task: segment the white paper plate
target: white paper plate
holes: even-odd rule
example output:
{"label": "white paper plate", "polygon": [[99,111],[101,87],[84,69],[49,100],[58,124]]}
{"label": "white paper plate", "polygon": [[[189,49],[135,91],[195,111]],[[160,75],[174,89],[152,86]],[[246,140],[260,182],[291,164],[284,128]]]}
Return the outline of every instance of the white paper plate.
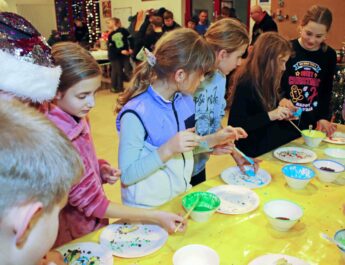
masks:
{"label": "white paper plate", "polygon": [[274,157],[285,162],[292,163],[308,163],[314,161],[317,157],[317,155],[312,151],[308,149],[297,147],[283,147],[276,149],[273,153]]}
{"label": "white paper plate", "polygon": [[345,133],[339,132],[335,132],[332,137],[326,137],[323,141],[334,144],[344,145],[345,143]]}
{"label": "white paper plate", "polygon": [[[110,250],[114,256],[122,257],[127,258],[133,258],[145,256],[150,254],[156,251],[162,247],[165,243],[168,238],[168,233],[164,229],[157,225],[129,224],[112,224],[105,228],[100,236],[100,242],[102,246]],[[137,230],[127,233],[122,233],[123,229],[129,229],[134,226],[138,226]]]}
{"label": "white paper plate", "polygon": [[[256,175],[252,177],[242,173],[239,167],[230,167],[222,172],[221,175],[222,180],[226,183],[232,185],[237,185],[246,187],[252,189],[259,188],[267,185],[271,182],[271,178],[270,174],[266,171],[260,168],[256,174]],[[247,166],[246,165],[245,170],[251,169],[253,167]]]}
{"label": "white paper plate", "polygon": [[252,211],[256,209],[259,205],[260,200],[257,194],[253,191],[248,188],[240,186],[226,185],[222,185],[210,189],[207,191],[217,195],[221,200],[221,204],[217,212],[225,214],[244,214]]}
{"label": "white paper plate", "polygon": [[280,254],[268,254],[266,255],[265,255],[258,257],[249,263],[248,265],[275,265],[279,259],[285,258],[289,264],[294,265],[310,265],[310,264],[298,258],[292,256]]}
{"label": "white paper plate", "polygon": [[345,149],[341,148],[326,148],[324,151],[326,155],[327,155],[334,158],[341,159],[345,159]]}
{"label": "white paper plate", "polygon": [[[78,243],[65,245],[57,249],[64,257],[65,264],[74,265],[86,265],[90,264],[97,265],[113,265],[113,259],[112,254],[109,250],[105,249],[100,245],[95,243],[89,242],[84,243]],[[94,263],[91,262],[94,261]]]}

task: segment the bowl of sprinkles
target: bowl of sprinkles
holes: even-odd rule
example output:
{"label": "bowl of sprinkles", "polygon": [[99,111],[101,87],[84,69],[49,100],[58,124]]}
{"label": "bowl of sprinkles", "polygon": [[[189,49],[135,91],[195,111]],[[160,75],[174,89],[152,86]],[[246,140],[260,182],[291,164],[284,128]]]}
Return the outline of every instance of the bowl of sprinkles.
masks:
{"label": "bowl of sprinkles", "polygon": [[264,212],[269,222],[275,230],[282,231],[280,232],[285,232],[291,229],[300,219],[303,215],[303,211],[301,207],[295,203],[287,200],[273,200],[268,202],[264,206]]}
{"label": "bowl of sprinkles", "polygon": [[336,161],[323,159],[321,160],[314,160],[313,165],[316,169],[317,175],[320,180],[320,181],[328,183],[331,182],[335,181],[339,175],[345,171],[345,166],[338,162]]}

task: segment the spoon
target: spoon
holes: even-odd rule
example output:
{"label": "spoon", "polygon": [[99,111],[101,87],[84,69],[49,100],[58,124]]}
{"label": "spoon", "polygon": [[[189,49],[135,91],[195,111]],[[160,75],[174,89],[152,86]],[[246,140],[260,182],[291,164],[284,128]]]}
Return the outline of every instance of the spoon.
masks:
{"label": "spoon", "polygon": [[345,249],[345,246],[343,245],[339,242],[330,237],[326,234],[325,233],[321,233],[321,237],[325,239],[334,244],[343,249]]}

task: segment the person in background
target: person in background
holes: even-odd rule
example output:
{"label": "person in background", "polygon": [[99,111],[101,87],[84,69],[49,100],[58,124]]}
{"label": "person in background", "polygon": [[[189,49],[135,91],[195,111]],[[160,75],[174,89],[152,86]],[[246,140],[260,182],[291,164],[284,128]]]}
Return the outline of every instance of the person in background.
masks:
{"label": "person in background", "polygon": [[132,71],[130,63],[130,55],[134,52],[130,47],[128,37],[129,37],[129,33],[126,29],[121,26],[121,20],[115,17],[107,19],[107,26],[109,31],[108,40],[108,57],[111,63],[111,80],[112,84],[111,91],[115,93],[121,92],[124,89],[123,84],[124,80],[129,81]]}
{"label": "person in background", "polygon": [[83,165],[78,153],[68,139],[43,115],[36,110],[14,99],[10,101],[0,99],[0,191],[0,259],[3,264],[10,265],[24,264],[29,265],[60,265],[65,264],[60,253],[52,251],[48,253],[55,241],[58,230],[59,213],[66,203],[67,194],[73,183],[79,180],[83,173]]}
{"label": "person in background", "polygon": [[122,200],[124,204],[137,207],[155,207],[163,204],[191,188],[190,181],[193,169],[193,150],[199,143],[200,137],[194,133],[194,115],[195,109],[192,96],[205,74],[213,68],[215,55],[203,37],[191,29],[180,28],[167,33],[159,40],[153,54],[146,50],[147,60],[137,67],[133,79],[133,86],[127,89],[119,96],[116,111],[118,112],[116,123],[120,136],[119,152],[119,163],[122,174],[121,178],[122,186]]}
{"label": "person in background", "polygon": [[94,106],[95,102],[94,94],[101,84],[101,69],[90,53],[77,44],[71,42],[67,43],[62,42],[53,46],[52,54],[56,64],[60,66],[62,70],[61,80],[55,100],[46,107],[45,114],[70,140],[82,158],[85,170],[83,177],[73,185],[69,192],[67,205],[61,211],[59,218],[60,222],[58,236],[55,243],[56,247],[105,226],[109,223],[108,218],[121,218],[136,221],[142,221],[153,222],[161,225],[169,232],[173,232],[177,226],[176,222],[184,222],[183,218],[175,214],[156,210],[139,210],[112,202],[106,197],[103,187],[104,183],[114,184],[121,174],[120,170],[111,167],[107,161],[97,158],[88,120],[87,115]]}
{"label": "person in background", "polygon": [[56,43],[62,41],[60,32],[56,30],[52,30],[47,42],[50,46],[52,46]]}
{"label": "person in background", "polygon": [[167,32],[177,28],[178,28],[182,27],[177,23],[174,21],[174,17],[172,12],[168,10],[166,10],[163,15],[163,32]]}
{"label": "person in background", "polygon": [[294,139],[295,135],[300,135],[298,132],[287,120],[294,119],[293,113],[294,109],[279,106],[280,97],[280,85],[281,77],[285,69],[285,65],[291,54],[292,50],[290,43],[280,35],[274,32],[268,32],[260,35],[253,48],[244,64],[240,66],[234,77],[234,85],[232,93],[232,99],[228,124],[232,126],[241,126],[248,134],[247,139],[241,139],[235,143],[241,151],[250,156],[256,157],[282,145]]}
{"label": "person in background", "polygon": [[198,21],[195,29],[200,35],[204,35],[206,32],[209,26],[208,15],[208,11],[206,10],[201,10],[198,15]]}
{"label": "person in background", "polygon": [[271,31],[278,32],[278,28],[277,25],[270,15],[265,11],[262,10],[261,6],[257,5],[251,7],[250,14],[251,18],[253,19],[255,23],[252,30],[252,35],[251,44],[249,45],[253,45],[260,34]]}
{"label": "person in background", "polygon": [[89,47],[89,33],[87,25],[79,18],[76,18],[74,21],[74,33],[75,41],[85,48],[88,49]]}
{"label": "person in background", "polygon": [[195,30],[197,22],[197,19],[196,18],[192,18],[188,20],[187,24],[187,28],[189,28],[193,30]]}
{"label": "person in background", "polygon": [[294,56],[289,59],[286,66],[286,70],[282,79],[282,86],[284,99],[280,103],[281,106],[292,108],[301,108],[302,110],[300,121],[297,125],[302,129],[306,129],[311,125],[315,128],[325,132],[330,136],[336,131],[336,125],[331,122],[331,100],[333,85],[333,79],[336,67],[336,51],[325,43],[325,42],[332,23],[332,13],[328,8],[316,5],[308,9],[301,22],[300,33],[300,37],[292,41]]}
{"label": "person in background", "polygon": [[149,51],[153,51],[155,47],[156,42],[161,38],[164,33],[163,30],[163,18],[161,13],[160,10],[158,10],[154,12],[150,18],[150,23],[146,30],[146,31],[143,37],[143,47],[147,48]]}
{"label": "person in background", "polygon": [[[131,23],[129,28],[131,33],[134,45],[133,46],[134,48],[132,58],[134,62],[138,64],[141,63],[141,60],[137,59],[137,55],[141,53],[144,45],[145,39],[148,33],[154,31],[152,23],[156,24],[158,26],[156,30],[157,32],[156,36],[153,36],[159,38],[153,41],[155,43],[159,39],[162,34],[162,30],[160,31],[163,21],[163,15],[166,10],[163,6],[157,10],[151,9],[145,11],[141,9],[135,16],[131,18]],[[145,46],[146,48],[150,49],[150,47]],[[149,43],[150,46],[152,45]]]}

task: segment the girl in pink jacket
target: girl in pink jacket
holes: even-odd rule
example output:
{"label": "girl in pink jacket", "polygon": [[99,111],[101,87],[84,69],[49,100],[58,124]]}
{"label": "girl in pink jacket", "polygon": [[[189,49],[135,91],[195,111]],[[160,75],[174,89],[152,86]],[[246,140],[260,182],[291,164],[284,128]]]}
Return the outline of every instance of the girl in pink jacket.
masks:
{"label": "girl in pink jacket", "polygon": [[114,184],[121,175],[120,170],[112,168],[106,161],[97,159],[87,117],[88,112],[93,108],[95,103],[94,96],[96,90],[101,86],[101,72],[97,63],[87,51],[75,43],[60,43],[53,46],[52,53],[55,62],[63,69],[58,90],[54,103],[49,104],[45,111],[46,116],[64,132],[78,151],[84,163],[84,175],[80,182],[75,184],[70,191],[67,204],[60,213],[59,221],[60,221],[58,236],[55,247],[82,236],[108,224],[108,218],[123,218],[136,221],[145,221],[157,223],[161,225],[170,232],[174,231],[177,223],[184,222],[183,218],[174,214],[160,211],[132,208],[114,203],[108,200],[101,185],[107,183]]}

